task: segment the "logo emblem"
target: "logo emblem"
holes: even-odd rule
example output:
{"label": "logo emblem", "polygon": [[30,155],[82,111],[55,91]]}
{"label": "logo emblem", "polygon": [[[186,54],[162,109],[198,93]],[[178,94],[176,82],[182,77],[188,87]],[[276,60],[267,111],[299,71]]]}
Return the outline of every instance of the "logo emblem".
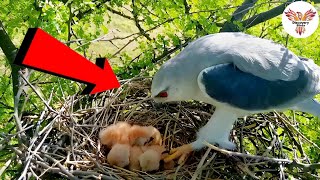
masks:
{"label": "logo emblem", "polygon": [[306,2],[300,1],[292,3],[284,10],[282,17],[282,23],[284,28],[287,33],[296,38],[304,38],[309,36],[314,33],[318,26],[319,20],[318,14],[315,8],[310,4]]}

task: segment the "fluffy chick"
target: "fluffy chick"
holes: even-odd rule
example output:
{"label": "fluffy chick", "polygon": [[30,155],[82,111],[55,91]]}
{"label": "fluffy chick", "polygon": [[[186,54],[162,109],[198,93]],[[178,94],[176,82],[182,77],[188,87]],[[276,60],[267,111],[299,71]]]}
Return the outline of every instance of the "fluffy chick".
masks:
{"label": "fluffy chick", "polygon": [[122,143],[122,144],[126,143],[129,144],[129,134],[131,127],[131,125],[126,122],[119,122],[118,124],[117,122],[118,131],[120,134],[119,138],[118,143]]}
{"label": "fluffy chick", "polygon": [[139,161],[142,171],[150,171],[157,170],[159,169],[161,157],[158,152],[152,149],[150,149],[146,151],[139,157]]}
{"label": "fluffy chick", "polygon": [[162,140],[160,132],[155,128],[152,126],[142,126],[134,125],[130,128],[129,135],[129,140],[131,145],[143,146],[144,145],[149,142],[151,138],[153,138],[152,142],[150,144],[156,145],[160,145],[162,144]]}
{"label": "fluffy chick", "polygon": [[140,146],[132,146],[130,152],[130,156],[129,161],[130,159],[129,165],[129,169],[132,170],[141,170],[139,159],[139,158],[143,152]]}
{"label": "fluffy chick", "polygon": [[149,171],[158,170],[160,165],[161,155],[165,150],[165,148],[159,145],[153,145],[149,146],[144,146],[140,148],[145,152],[139,156],[139,161],[142,171]]}
{"label": "fluffy chick", "polygon": [[115,144],[110,151],[107,157],[107,160],[110,165],[115,165],[120,167],[124,167],[128,165],[129,165],[129,161],[130,153],[131,146],[128,144]]}
{"label": "fluffy chick", "polygon": [[110,148],[115,144],[119,143],[120,144],[127,144],[129,143],[129,139],[128,134],[130,130],[131,126],[131,125],[125,122],[119,122],[116,124],[110,125],[104,129],[100,131],[99,136],[100,142],[105,145],[109,148]]}

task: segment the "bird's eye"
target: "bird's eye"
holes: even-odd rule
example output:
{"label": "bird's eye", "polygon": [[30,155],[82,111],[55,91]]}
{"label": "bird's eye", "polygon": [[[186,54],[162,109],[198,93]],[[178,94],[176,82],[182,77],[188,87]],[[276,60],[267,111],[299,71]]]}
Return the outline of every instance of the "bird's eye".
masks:
{"label": "bird's eye", "polygon": [[168,97],[168,93],[165,91],[161,92],[155,97]]}

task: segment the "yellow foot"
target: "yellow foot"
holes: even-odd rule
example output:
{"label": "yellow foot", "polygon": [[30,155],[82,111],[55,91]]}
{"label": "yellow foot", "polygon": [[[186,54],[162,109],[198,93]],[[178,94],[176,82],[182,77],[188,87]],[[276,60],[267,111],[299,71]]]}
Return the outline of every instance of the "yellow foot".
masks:
{"label": "yellow foot", "polygon": [[164,158],[164,162],[168,162],[179,158],[178,163],[179,164],[183,164],[189,156],[190,154],[193,150],[192,146],[191,144],[188,144],[181,146],[177,148],[175,148],[170,151],[170,155],[168,155],[168,156]]}

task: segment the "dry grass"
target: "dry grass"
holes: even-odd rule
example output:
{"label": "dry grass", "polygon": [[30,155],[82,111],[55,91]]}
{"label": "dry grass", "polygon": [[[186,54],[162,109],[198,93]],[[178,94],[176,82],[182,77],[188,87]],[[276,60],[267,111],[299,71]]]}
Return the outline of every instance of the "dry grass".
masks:
{"label": "dry grass", "polygon": [[[120,121],[127,121],[131,123],[143,125],[152,125],[159,129],[163,136],[164,143],[168,149],[192,142],[196,137],[196,131],[204,125],[214,111],[213,106],[197,102],[186,102],[157,105],[149,98],[150,92],[151,79],[145,78],[122,81],[122,88],[106,92],[94,97],[84,96],[72,96],[57,109],[46,108],[39,117],[23,116],[23,127],[28,137],[19,148],[11,147],[23,165],[22,177],[31,176],[43,179],[67,178],[72,179],[244,179],[284,179],[290,176],[303,179],[316,177],[319,164],[311,164],[302,147],[302,143],[309,143],[305,137],[297,131],[295,121],[277,113],[261,114],[238,120],[231,134],[231,138],[238,146],[237,150],[233,152],[220,149],[207,143],[208,148],[193,153],[184,165],[178,166],[173,170],[163,170],[147,173],[140,171],[131,171],[117,167],[111,167],[106,161],[106,149],[98,142],[98,134],[101,129],[110,124]],[[18,133],[14,135],[8,135],[3,138],[1,144],[5,144],[9,139],[18,135]],[[7,143],[5,146],[10,147]]]}

